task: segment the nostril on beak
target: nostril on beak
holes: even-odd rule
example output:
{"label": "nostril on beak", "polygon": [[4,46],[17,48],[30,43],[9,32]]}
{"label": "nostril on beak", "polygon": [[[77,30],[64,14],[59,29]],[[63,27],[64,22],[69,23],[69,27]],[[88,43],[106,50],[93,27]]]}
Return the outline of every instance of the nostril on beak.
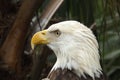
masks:
{"label": "nostril on beak", "polygon": [[47,33],[43,32],[40,34],[44,35]]}

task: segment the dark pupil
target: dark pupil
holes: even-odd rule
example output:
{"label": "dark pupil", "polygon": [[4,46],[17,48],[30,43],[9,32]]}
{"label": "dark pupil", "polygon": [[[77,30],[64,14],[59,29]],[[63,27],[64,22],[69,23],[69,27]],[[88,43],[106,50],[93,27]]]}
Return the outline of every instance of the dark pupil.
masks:
{"label": "dark pupil", "polygon": [[59,35],[59,32],[56,32],[57,35]]}

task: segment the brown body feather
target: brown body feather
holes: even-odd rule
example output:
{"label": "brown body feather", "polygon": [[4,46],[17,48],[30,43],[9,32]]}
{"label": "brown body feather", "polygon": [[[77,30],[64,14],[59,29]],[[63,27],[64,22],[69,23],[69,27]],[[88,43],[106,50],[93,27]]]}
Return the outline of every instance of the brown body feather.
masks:
{"label": "brown body feather", "polygon": [[[58,68],[60,69],[53,70],[48,76],[49,79],[52,80],[94,80],[89,76],[87,74],[85,79],[83,76],[79,77],[74,73],[71,71],[67,69],[61,70],[63,69]],[[95,80],[107,80],[105,76],[103,75],[101,75],[100,78],[96,78],[95,76]]]}

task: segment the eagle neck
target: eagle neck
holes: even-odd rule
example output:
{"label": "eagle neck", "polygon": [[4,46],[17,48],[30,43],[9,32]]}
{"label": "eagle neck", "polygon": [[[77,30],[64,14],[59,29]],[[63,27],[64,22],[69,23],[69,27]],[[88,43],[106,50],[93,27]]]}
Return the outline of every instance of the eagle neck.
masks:
{"label": "eagle neck", "polygon": [[[76,51],[77,50],[71,50],[71,49],[67,51],[63,50],[56,50],[60,52],[58,52],[55,52],[57,59],[56,63],[55,64],[51,71],[56,70],[56,69],[61,68],[63,71],[63,69],[74,70],[72,71],[80,77],[83,76],[85,78],[86,78],[85,74],[86,74],[92,77],[93,79],[94,80],[95,77],[100,77],[101,73],[102,75],[102,70],[99,62],[99,58],[95,61],[92,59],[93,57],[86,55],[90,53],[91,55],[90,51],[88,52],[84,52],[88,50],[80,49]],[[60,51],[65,51],[63,52]]]}

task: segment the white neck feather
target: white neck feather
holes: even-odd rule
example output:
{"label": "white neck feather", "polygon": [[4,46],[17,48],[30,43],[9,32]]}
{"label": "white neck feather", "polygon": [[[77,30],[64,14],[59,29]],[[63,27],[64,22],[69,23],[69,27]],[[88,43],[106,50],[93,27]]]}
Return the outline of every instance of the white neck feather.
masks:
{"label": "white neck feather", "polygon": [[[86,74],[92,77],[93,79],[94,80],[95,77],[101,77],[99,76],[103,73],[100,71],[102,71],[99,60],[99,57],[98,52],[97,55],[94,55],[95,53],[91,53],[88,48],[84,48],[88,51],[84,52],[86,51],[82,49],[80,50],[79,48],[79,51],[76,51],[72,49],[72,50],[67,51],[68,54],[70,54],[69,56],[62,54],[64,53],[58,53],[62,55],[57,55],[57,60],[54,66],[51,71],[54,70],[58,69],[56,68],[60,68],[65,69],[66,68],[70,70],[74,70],[77,75],[81,77],[82,76],[86,78],[85,74]],[[77,52],[77,56],[76,54]],[[90,54],[94,54],[92,55]]]}
{"label": "white neck feather", "polygon": [[61,48],[61,50],[58,50],[54,51],[57,57],[57,60],[54,66],[51,71],[54,70],[56,70],[58,68],[62,68],[62,69],[66,68],[70,70],[72,70],[73,69],[78,76],[84,76],[85,78],[85,74],[86,74],[92,77],[93,79],[94,80],[95,77],[100,77],[100,76],[102,72],[100,71],[102,71],[99,60],[100,58],[98,51],[98,49],[94,47],[96,45],[93,45],[89,44],[89,46],[84,44],[84,41],[83,43],[79,44],[81,43],[76,44],[72,43],[69,44],[74,44],[74,47],[72,47],[65,45],[65,47],[66,47],[69,49],[62,48],[63,46],[64,48],[63,44]]}

